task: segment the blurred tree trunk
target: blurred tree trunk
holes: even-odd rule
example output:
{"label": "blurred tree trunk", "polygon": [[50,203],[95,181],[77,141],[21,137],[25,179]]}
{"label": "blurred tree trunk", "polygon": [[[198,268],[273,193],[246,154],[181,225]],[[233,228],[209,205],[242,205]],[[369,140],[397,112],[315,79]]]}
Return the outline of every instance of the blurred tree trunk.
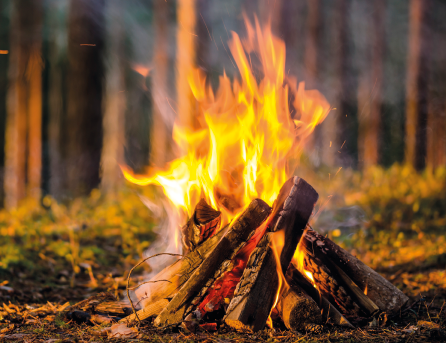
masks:
{"label": "blurred tree trunk", "polygon": [[405,158],[406,162],[414,166],[417,170],[421,170],[425,167],[426,147],[426,134],[428,111],[427,95],[428,61],[428,35],[426,31],[428,23],[427,15],[427,9],[429,5],[429,0],[411,0],[410,5],[409,40],[406,86],[406,107]]}
{"label": "blurred tree trunk", "polygon": [[85,0],[70,0],[68,26],[68,73],[67,116],[64,129],[65,143],[66,186],[69,195],[76,196],[88,194],[90,190],[99,184],[99,174],[102,140],[102,96],[104,69],[102,55],[104,44],[104,0],[91,1]]}
{"label": "blurred tree trunk", "polygon": [[446,165],[446,49],[446,25],[444,21],[446,14],[446,4],[440,0],[433,0],[430,8],[431,24],[435,29],[431,34],[432,52],[430,64],[429,86],[427,138],[427,166],[431,172],[440,167]]}
{"label": "blurred tree trunk", "polygon": [[[0,0],[0,113],[7,114],[7,105],[6,101],[8,92],[8,76],[9,44],[9,39],[10,21],[9,12],[10,0]],[[4,183],[5,151],[4,149],[5,145],[5,137],[6,115],[0,115],[0,145],[3,149],[0,149],[0,208],[3,204],[4,200]]]}
{"label": "blurred tree trunk", "polygon": [[153,100],[153,119],[151,129],[151,155],[150,159],[152,164],[158,167],[163,167],[167,160],[168,138],[168,130],[164,116],[168,116],[169,112],[167,100],[166,98],[168,94],[167,87],[167,79],[169,62],[168,47],[169,8],[169,4],[164,1],[157,1],[153,2],[155,38],[153,64],[153,74],[151,79],[152,85],[151,87]]}
{"label": "blurred tree trunk", "polygon": [[[320,38],[320,7],[321,5],[320,0],[307,0],[307,5],[308,11],[306,24],[307,28],[305,50],[304,60],[305,68],[305,85],[307,89],[313,89],[317,88],[318,70],[319,66],[318,59],[318,50]],[[309,138],[307,145],[307,149],[312,157],[313,162],[317,167],[321,162],[321,156],[320,152],[321,146],[321,127],[317,126],[314,133]]]}
{"label": "blurred tree trunk", "polygon": [[18,0],[13,2],[11,21],[11,47],[9,65],[9,81],[5,149],[5,175],[4,179],[5,191],[5,206],[9,208],[17,206],[19,200],[25,197],[26,193],[38,199],[40,195],[41,169],[41,131],[42,109],[42,63],[41,56],[43,7],[41,0]]}
{"label": "blurred tree trunk", "polygon": [[67,46],[66,13],[68,6],[68,0],[52,0],[47,2],[47,35],[48,43],[47,47],[48,53],[48,64],[45,68],[49,68],[48,75],[47,97],[48,105],[47,109],[48,113],[47,128],[47,158],[48,178],[47,190],[55,199],[60,199],[62,195],[62,184],[64,171],[62,164],[62,125],[65,112],[65,96],[66,84],[64,81],[67,67],[66,62]]}
{"label": "blurred tree trunk", "polygon": [[108,23],[107,28],[108,35],[107,40],[107,50],[106,57],[108,62],[106,68],[105,102],[104,107],[105,108],[103,122],[103,143],[101,161],[102,174],[101,183],[101,188],[105,191],[111,191],[116,190],[122,181],[122,177],[119,165],[124,162],[125,124],[124,116],[126,99],[125,94],[124,45],[124,31],[122,15],[123,8],[122,1],[118,0],[110,0],[107,4],[107,19]]}
{"label": "blurred tree trunk", "polygon": [[376,0],[369,5],[372,13],[371,24],[371,28],[366,41],[370,42],[367,47],[365,68],[362,72],[361,80],[358,89],[359,126],[358,144],[359,150],[359,163],[362,167],[366,168],[379,163],[379,148],[381,120],[382,92],[383,68],[385,29],[384,21],[385,17],[385,0]]}
{"label": "blurred tree trunk", "polygon": [[178,24],[177,35],[176,71],[177,72],[176,79],[177,103],[178,122],[181,126],[190,128],[195,126],[195,120],[194,116],[195,108],[195,103],[193,95],[188,83],[188,74],[194,66],[195,58],[195,29],[196,23],[195,0],[178,0],[177,5],[177,26]]}

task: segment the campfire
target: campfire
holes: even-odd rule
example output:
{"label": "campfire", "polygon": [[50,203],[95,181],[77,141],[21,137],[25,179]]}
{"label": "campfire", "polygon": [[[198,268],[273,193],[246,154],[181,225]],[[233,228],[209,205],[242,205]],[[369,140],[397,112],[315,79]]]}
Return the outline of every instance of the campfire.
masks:
{"label": "campfire", "polygon": [[193,332],[199,328],[216,329],[224,325],[243,331],[257,331],[280,321],[290,330],[316,330],[326,324],[353,326],[359,317],[371,320],[382,314],[391,315],[399,311],[408,298],[383,277],[329,239],[317,233],[309,224],[318,198],[318,192],[303,179],[293,174],[301,153],[315,128],[328,115],[330,108],[326,100],[318,91],[305,89],[305,84],[289,76],[285,70],[285,45],[267,29],[247,22],[247,37],[242,40],[234,32],[229,46],[232,58],[240,73],[240,78],[231,82],[225,74],[221,76],[218,91],[214,93],[200,70],[190,70],[189,81],[197,106],[197,120],[193,128],[176,125],[172,135],[178,146],[180,156],[163,169],[153,168],[144,175],[135,175],[126,166],[122,167],[125,178],[136,185],[160,185],[168,199],[168,214],[176,220],[171,237],[182,257],[133,290],[138,302],[131,302],[132,313],[120,321],[127,323],[154,318],[153,324],[160,328],[179,326]]}

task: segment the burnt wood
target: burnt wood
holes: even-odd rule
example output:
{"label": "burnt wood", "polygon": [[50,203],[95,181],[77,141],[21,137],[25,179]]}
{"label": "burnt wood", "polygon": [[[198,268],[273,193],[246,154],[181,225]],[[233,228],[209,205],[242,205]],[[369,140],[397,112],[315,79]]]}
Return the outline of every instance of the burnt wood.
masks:
{"label": "burnt wood", "polygon": [[320,294],[320,292],[312,285],[308,279],[301,274],[294,264],[295,263],[290,263],[289,267],[285,276],[288,284],[292,288],[297,286],[301,288],[317,303],[321,310],[322,319],[323,323],[329,323],[342,326],[353,327],[353,326],[339,311],[336,307],[331,304],[329,300]]}
{"label": "burnt wood", "polygon": [[[226,324],[239,330],[257,331],[263,328],[274,304],[279,282],[277,270],[280,270],[285,273],[314,208],[318,198],[317,192],[304,180],[294,175],[283,185],[275,202],[268,223],[269,229],[275,233],[266,234],[251,255],[246,268],[236,289],[227,311],[225,318]],[[270,244],[274,237],[274,235],[284,234],[282,251],[277,251],[279,261],[276,263],[276,258]]]}
{"label": "burnt wood", "polygon": [[351,254],[344,249],[340,247],[328,238],[322,236],[313,230],[308,230],[305,235],[315,243],[313,244],[321,248],[329,259],[334,263],[359,287],[362,292],[366,292],[368,297],[378,306],[380,310],[391,315],[397,314],[402,307],[406,304],[409,298],[395,286],[378,273]]}
{"label": "burnt wood", "polygon": [[183,227],[182,230],[182,236],[183,244],[186,253],[195,249],[199,244],[207,239],[215,233],[220,228],[221,220],[221,212],[214,209],[206,203],[205,199],[202,198],[196,206],[193,215]]}
{"label": "burnt wood", "polygon": [[269,215],[271,208],[263,201],[259,199],[255,199],[242,214],[234,220],[227,232],[222,238],[204,261],[194,272],[165,309],[161,312],[154,322],[157,327],[161,327],[178,323],[182,321],[189,302],[196,295],[225,260],[232,259],[243,246],[254,232]]}
{"label": "burnt wood", "polygon": [[[147,283],[142,285],[135,290],[135,294],[141,307],[144,308],[159,300],[171,297],[173,293],[178,292],[179,288],[187,281],[194,271],[209,255],[226,233],[228,227],[225,227],[216,234],[202,243],[194,250],[164,269],[149,281],[158,281],[160,282]],[[139,317],[141,321],[145,318]]]}
{"label": "burnt wood", "polygon": [[324,297],[337,304],[341,312],[345,315],[352,315],[364,317],[371,317],[379,311],[378,306],[365,295],[351,279],[337,267],[335,263],[327,256],[327,252],[325,246],[321,240],[323,236],[311,234],[306,235],[313,230],[309,229],[306,232],[299,245],[299,249],[305,250],[304,269],[312,273],[315,282]]}

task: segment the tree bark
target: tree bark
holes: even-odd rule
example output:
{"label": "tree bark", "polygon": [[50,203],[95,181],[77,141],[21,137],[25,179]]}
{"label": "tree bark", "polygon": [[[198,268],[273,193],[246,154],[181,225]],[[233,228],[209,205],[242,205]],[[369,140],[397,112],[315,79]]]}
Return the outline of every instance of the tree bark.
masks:
{"label": "tree bark", "polygon": [[166,308],[160,314],[155,320],[154,324],[159,327],[182,322],[188,301],[195,296],[224,261],[232,259],[243,246],[258,226],[266,219],[270,212],[270,207],[260,199],[257,199],[252,201],[248,208],[244,212],[241,216],[236,219],[228,231],[217,245],[203,262],[194,272],[186,283],[182,287]]}
{"label": "tree bark", "polygon": [[123,7],[122,2],[118,0],[110,0],[107,5],[108,34],[107,41],[107,60],[106,73],[104,114],[102,123],[103,137],[101,159],[101,189],[106,192],[116,190],[122,182],[123,178],[119,167],[124,161],[125,129],[125,122],[124,117],[126,104],[125,91],[124,58],[123,54],[124,48],[124,31],[122,15]]}
{"label": "tree bark", "polygon": [[[177,99],[178,106],[177,111],[179,118],[178,124],[183,127],[192,128],[195,126],[194,119],[194,98],[188,82],[188,76],[195,64],[195,31],[196,21],[195,0],[179,0],[177,4],[177,24],[178,22],[176,65],[177,73],[176,77]],[[186,146],[181,148],[187,149]]]}
{"label": "tree bark", "polygon": [[100,167],[101,149],[103,140],[102,119],[102,100],[104,67],[103,62],[104,34],[104,14],[105,4],[104,0],[93,1],[83,0],[71,0],[69,8],[68,29],[68,63],[67,116],[64,131],[66,139],[65,151],[66,179],[65,186],[70,196],[79,196],[89,194],[92,188],[98,186],[100,179]]}
{"label": "tree bark", "polygon": [[371,26],[369,37],[366,49],[366,61],[362,75],[361,85],[358,91],[358,107],[360,112],[358,117],[359,125],[358,145],[359,149],[359,164],[365,168],[375,165],[379,162],[379,144],[381,121],[382,89],[383,71],[383,64],[385,41],[384,23],[385,15],[385,0],[378,0],[369,5],[365,3],[372,11]]}
{"label": "tree bark", "polygon": [[[40,198],[41,162],[42,78],[41,74],[42,70],[41,50],[42,38],[42,22],[43,14],[42,1],[19,0],[12,3],[11,40],[9,59],[9,87],[7,103],[7,112],[5,142],[5,175],[4,179],[5,193],[5,206],[9,208],[17,206],[18,202],[26,196],[26,187],[29,195],[37,199]],[[28,185],[25,184],[28,177]]]}
{"label": "tree bark", "polygon": [[430,0],[411,0],[410,5],[409,40],[406,86],[406,121],[405,144],[405,160],[417,170],[421,170],[425,168],[426,146],[426,134],[428,110],[427,95],[427,84],[429,48],[429,39],[427,29],[428,19],[426,15]]}

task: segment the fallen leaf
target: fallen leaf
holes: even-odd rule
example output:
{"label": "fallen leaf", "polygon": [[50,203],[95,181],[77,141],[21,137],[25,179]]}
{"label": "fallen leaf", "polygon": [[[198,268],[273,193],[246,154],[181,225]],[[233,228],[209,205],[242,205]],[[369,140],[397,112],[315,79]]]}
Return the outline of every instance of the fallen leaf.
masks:
{"label": "fallen leaf", "polygon": [[138,335],[138,330],[135,328],[130,328],[124,323],[120,323],[112,325],[110,332],[108,333],[108,337],[111,338],[136,338]]}
{"label": "fallen leaf", "polygon": [[422,328],[435,329],[440,329],[440,325],[436,323],[427,321],[419,320],[417,324],[419,326],[424,327]]}

